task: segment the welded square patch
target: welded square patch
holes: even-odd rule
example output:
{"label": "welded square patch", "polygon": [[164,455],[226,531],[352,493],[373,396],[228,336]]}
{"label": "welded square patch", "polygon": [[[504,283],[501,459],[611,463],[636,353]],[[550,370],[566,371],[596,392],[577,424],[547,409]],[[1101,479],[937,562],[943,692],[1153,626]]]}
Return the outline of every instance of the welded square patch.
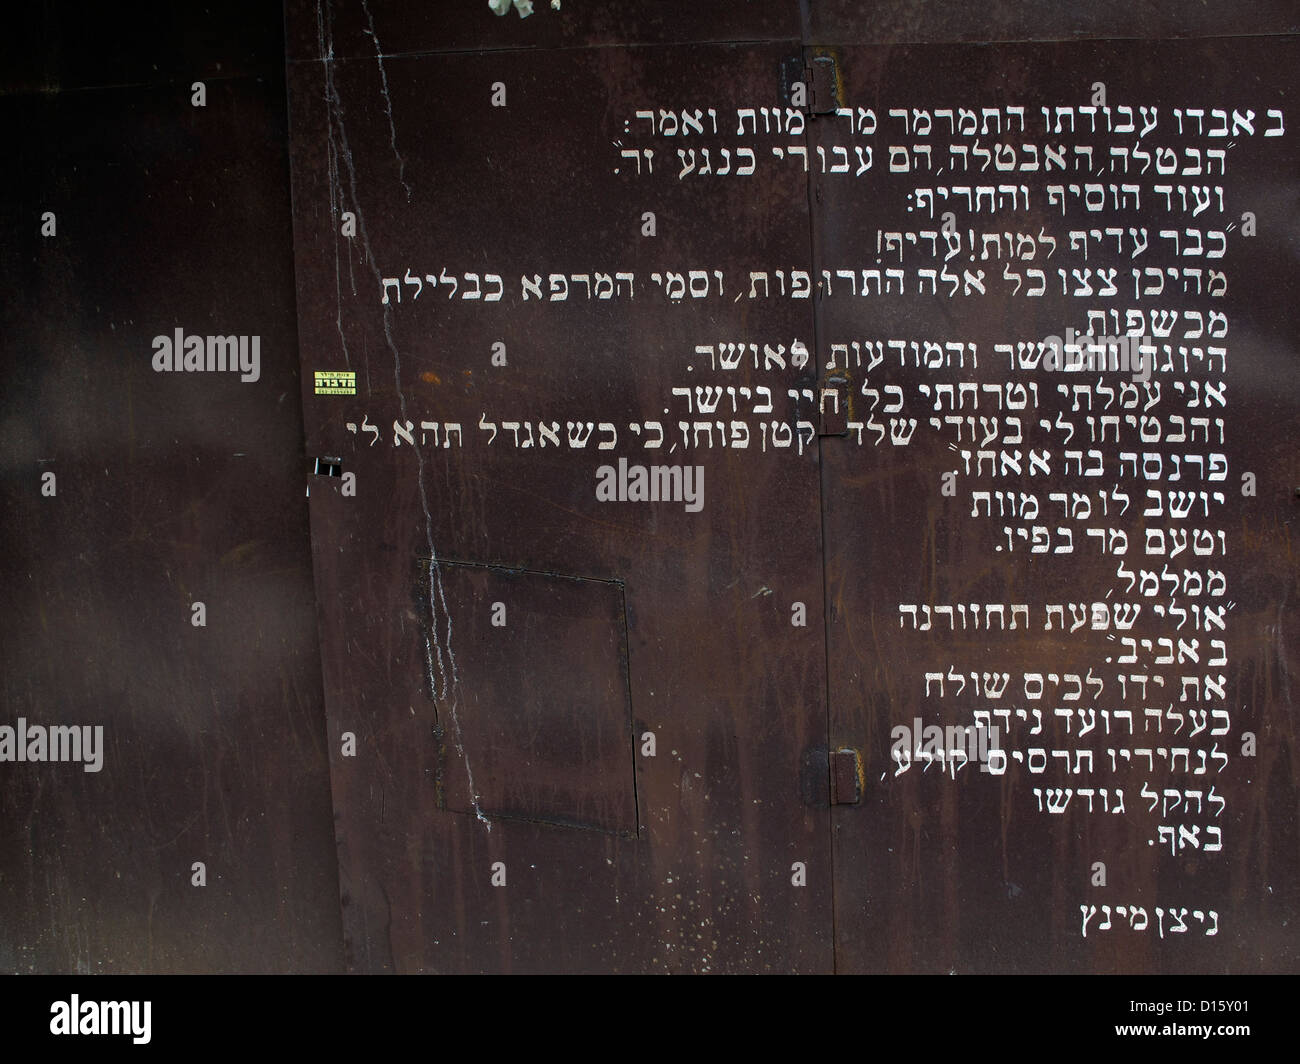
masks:
{"label": "welded square patch", "polygon": [[428,559],[420,562],[417,592],[429,642],[429,684],[437,711],[439,805],[453,811],[542,822],[633,835],[637,832],[633,723],[631,713],[623,587],[616,582],[440,560],[431,575]]}

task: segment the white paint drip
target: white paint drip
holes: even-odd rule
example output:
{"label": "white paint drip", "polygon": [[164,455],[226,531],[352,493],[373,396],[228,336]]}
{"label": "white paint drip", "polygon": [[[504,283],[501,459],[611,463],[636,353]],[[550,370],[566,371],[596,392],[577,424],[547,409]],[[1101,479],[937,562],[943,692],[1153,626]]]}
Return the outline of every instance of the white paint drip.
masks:
{"label": "white paint drip", "polygon": [[[418,493],[425,521],[426,544],[430,555],[428,595],[430,615],[429,633],[426,637],[426,663],[433,694],[449,704],[455,747],[465,767],[472,805],[477,819],[490,831],[492,822],[482,813],[469,759],[465,751],[457,711],[459,696],[459,675],[451,643],[452,623],[441,578],[441,572],[432,536],[432,518],[425,489],[423,452],[416,448]],[[324,14],[318,0],[318,41],[325,68],[327,109],[330,143],[335,144],[335,121],[338,136],[335,154],[337,159],[339,147],[347,169],[352,202],[365,256],[377,283],[382,283],[382,272],[375,262],[357,195],[355,166],[347,138],[341,99],[334,81],[332,32],[326,32]],[[400,355],[391,332],[391,307],[383,310],[384,334],[393,357],[396,389],[402,420],[406,421],[407,407],[401,384]],[[437,633],[437,609],[439,599],[446,617],[445,658]],[[433,684],[435,659],[442,690]],[[336,181],[340,176],[336,166],[330,181]],[[339,198],[333,188],[330,199]]]}
{"label": "white paint drip", "polygon": [[[340,217],[338,189],[339,182],[337,148],[335,141],[330,98],[332,82],[332,68],[330,64],[333,57],[332,42],[327,55],[325,42],[324,15],[319,1],[317,6],[318,26],[318,49],[326,64],[326,89],[325,100],[327,111],[327,173],[329,192],[331,226],[337,226]],[[339,248],[340,233],[335,231],[332,237],[334,252],[336,291],[336,326],[340,339],[345,365],[350,370],[350,356],[342,324],[341,279]]]}
{"label": "white paint drip", "polygon": [[368,29],[364,31],[370,36],[375,47],[377,63],[381,79],[381,90],[390,129],[390,143],[399,167],[399,181],[405,191],[408,204],[411,198],[411,189],[404,177],[404,161],[396,145],[396,134],[382,50],[375,31],[373,18],[367,0],[362,0],[362,6],[368,22]]}

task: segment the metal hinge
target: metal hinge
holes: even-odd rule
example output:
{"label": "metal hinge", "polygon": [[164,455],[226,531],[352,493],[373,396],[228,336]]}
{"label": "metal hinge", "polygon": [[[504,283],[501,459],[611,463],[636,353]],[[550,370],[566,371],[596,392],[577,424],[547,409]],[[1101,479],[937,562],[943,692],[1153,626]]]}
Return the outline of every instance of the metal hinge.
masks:
{"label": "metal hinge", "polygon": [[831,805],[856,804],[860,802],[863,788],[863,773],[860,753],[852,748],[841,748],[830,753]]}
{"label": "metal hinge", "polygon": [[840,105],[837,96],[837,84],[835,59],[828,55],[813,55],[807,63],[802,56],[791,57],[782,63],[780,71],[779,97],[787,106],[796,108],[808,114],[833,114]]}
{"label": "metal hinge", "polygon": [[835,59],[829,55],[814,55],[807,69],[806,73],[810,94],[810,110],[812,114],[833,114],[841,105],[837,93],[838,86]]}

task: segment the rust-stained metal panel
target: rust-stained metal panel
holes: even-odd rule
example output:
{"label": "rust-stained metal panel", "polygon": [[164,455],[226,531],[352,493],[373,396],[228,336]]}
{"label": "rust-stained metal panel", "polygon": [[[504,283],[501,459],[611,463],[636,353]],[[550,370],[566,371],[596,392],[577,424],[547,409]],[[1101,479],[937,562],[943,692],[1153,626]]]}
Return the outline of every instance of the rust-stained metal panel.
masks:
{"label": "rust-stained metal panel", "polygon": [[[456,618],[456,682],[439,684],[436,672],[427,677],[436,708],[440,758],[437,779],[440,806],[466,814],[512,818],[634,835],[638,830],[623,593],[618,583],[441,561],[435,574],[422,560],[411,593],[431,640],[442,637],[428,611],[426,591],[432,579],[439,583],[443,615]],[[473,779],[461,771],[461,760],[474,766]]]}
{"label": "rust-stained metal panel", "polygon": [[872,4],[868,12],[854,0],[810,0],[807,43],[827,46],[961,42],[1069,41],[1100,38],[1147,39],[1279,34],[1300,32],[1300,14],[1289,0],[1261,0],[1247,9],[1232,0],[1213,0],[1192,4],[1136,4],[1123,0],[1094,0],[1081,4],[1064,4],[1048,0],[1004,0],[983,4],[955,4],[934,0],[891,0]]}
{"label": "rust-stained metal panel", "polygon": [[[388,39],[385,57],[289,65],[299,305],[309,452],[340,459],[342,477],[313,477],[311,503],[349,957],[355,970],[814,971],[830,969],[828,784],[825,716],[816,451],[808,445],[813,367],[791,347],[810,338],[810,300],[751,297],[750,271],[802,269],[810,244],[804,167],[752,149],[731,167],[753,172],[684,177],[678,146],[637,111],[700,108],[689,149],[730,145],[738,107],[780,105],[794,44],[400,56],[402,41]],[[638,821],[628,836],[439,810],[436,780],[479,783],[469,720],[509,720],[508,686],[530,682],[527,670],[479,683],[468,671],[490,617],[451,590],[448,560],[619,582],[624,598]],[[609,646],[576,628],[564,644],[575,674],[607,675]],[[696,431],[682,390],[745,388]],[[640,501],[632,483],[656,467],[678,471],[658,501]],[[315,394],[315,372],[355,374],[355,394]],[[758,345],[726,370],[714,359],[724,340]],[[432,556],[432,581],[412,601],[412,567]],[[753,420],[751,447],[732,446],[731,419]],[[344,732],[356,736],[356,758],[339,756]],[[557,736],[511,740],[542,752]],[[558,671],[544,693],[563,700]]]}
{"label": "rust-stained metal panel", "polygon": [[[70,761],[16,762],[11,747],[0,764],[0,970],[74,973],[339,971],[341,936],[302,463],[292,286],[284,110],[264,85],[243,77],[209,85],[205,109],[192,108],[188,84],[0,97],[0,126],[9,161],[0,180],[0,273],[7,295],[0,303],[0,503],[3,507],[0,728],[102,727],[94,771]],[[188,336],[239,334],[259,337],[256,381],[229,373],[156,373],[154,340],[179,328]],[[193,884],[201,862],[207,885]]]}
{"label": "rust-stained metal panel", "polygon": [[[1297,460],[1295,119],[1287,100],[1297,57],[1295,5],[954,5],[768,1],[740,5],[572,3],[495,17],[484,4],[289,0],[286,43],[264,9],[83,14],[62,3],[19,12],[0,46],[0,126],[13,156],[0,199],[0,274],[16,297],[0,304],[0,486],[6,511],[0,729],[103,723],[103,768],[11,762],[0,731],[0,968],[22,971],[502,971],[1277,972],[1299,964],[1294,664]],[[1109,369],[1070,376],[1042,365],[1044,338],[1098,323],[1155,347],[1149,379]],[[152,371],[154,340],[182,335],[257,335],[259,379]],[[998,773],[988,753],[927,732],[981,721],[1003,730]],[[294,265],[290,259],[281,48],[290,91]]]}
{"label": "rust-stained metal panel", "polygon": [[418,54],[475,50],[537,50],[682,44],[696,42],[736,42],[788,40],[800,37],[800,6],[798,0],[748,0],[743,4],[699,4],[684,0],[661,0],[653,4],[569,2],[554,10],[549,0],[531,2],[531,13],[521,18],[518,9],[510,6],[502,16],[495,15],[486,1],[471,4],[398,2],[349,3],[332,0],[289,0],[285,3],[288,60],[318,59],[332,51],[334,58],[375,60],[376,55]]}
{"label": "rust-stained metal panel", "polygon": [[[1277,40],[832,50],[845,112],[813,122],[817,216],[818,336],[824,377],[841,379],[850,432],[822,438],[831,744],[861,749],[866,783],[861,803],[833,809],[837,964],[839,971],[1076,972],[1294,971],[1300,952],[1297,934],[1294,658],[1296,429],[1296,150],[1287,103],[1296,40]],[[1142,338],[1148,369],[1061,372],[1043,353],[1069,330]],[[937,761],[927,728],[975,724],[1001,728],[1003,758]],[[874,148],[875,167],[858,178],[835,164],[858,144]]]}

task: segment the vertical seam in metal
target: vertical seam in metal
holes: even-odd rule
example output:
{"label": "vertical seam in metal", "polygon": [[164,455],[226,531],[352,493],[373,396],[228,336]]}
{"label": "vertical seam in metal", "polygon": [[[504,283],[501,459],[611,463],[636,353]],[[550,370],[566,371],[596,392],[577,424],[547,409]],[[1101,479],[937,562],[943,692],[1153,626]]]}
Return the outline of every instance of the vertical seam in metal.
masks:
{"label": "vertical seam in metal", "polygon": [[[824,667],[823,689],[826,744],[827,827],[828,831],[831,973],[838,974],[838,957],[836,925],[834,806],[831,800],[831,772],[832,720],[831,716],[829,599],[827,583],[827,563],[825,497],[825,465],[820,422],[817,443],[818,467],[818,508],[823,606],[823,645]],[[807,4],[801,3],[802,42],[800,52],[807,82],[808,112],[804,135],[806,152],[812,148],[814,109],[811,47],[807,43],[810,37],[810,12]],[[814,191],[814,170],[807,170],[806,191],[809,216],[809,263],[813,281],[819,276],[819,219]],[[817,382],[816,388],[820,394],[822,368],[820,364],[820,328],[821,302],[820,289],[813,284],[811,350]]]}

